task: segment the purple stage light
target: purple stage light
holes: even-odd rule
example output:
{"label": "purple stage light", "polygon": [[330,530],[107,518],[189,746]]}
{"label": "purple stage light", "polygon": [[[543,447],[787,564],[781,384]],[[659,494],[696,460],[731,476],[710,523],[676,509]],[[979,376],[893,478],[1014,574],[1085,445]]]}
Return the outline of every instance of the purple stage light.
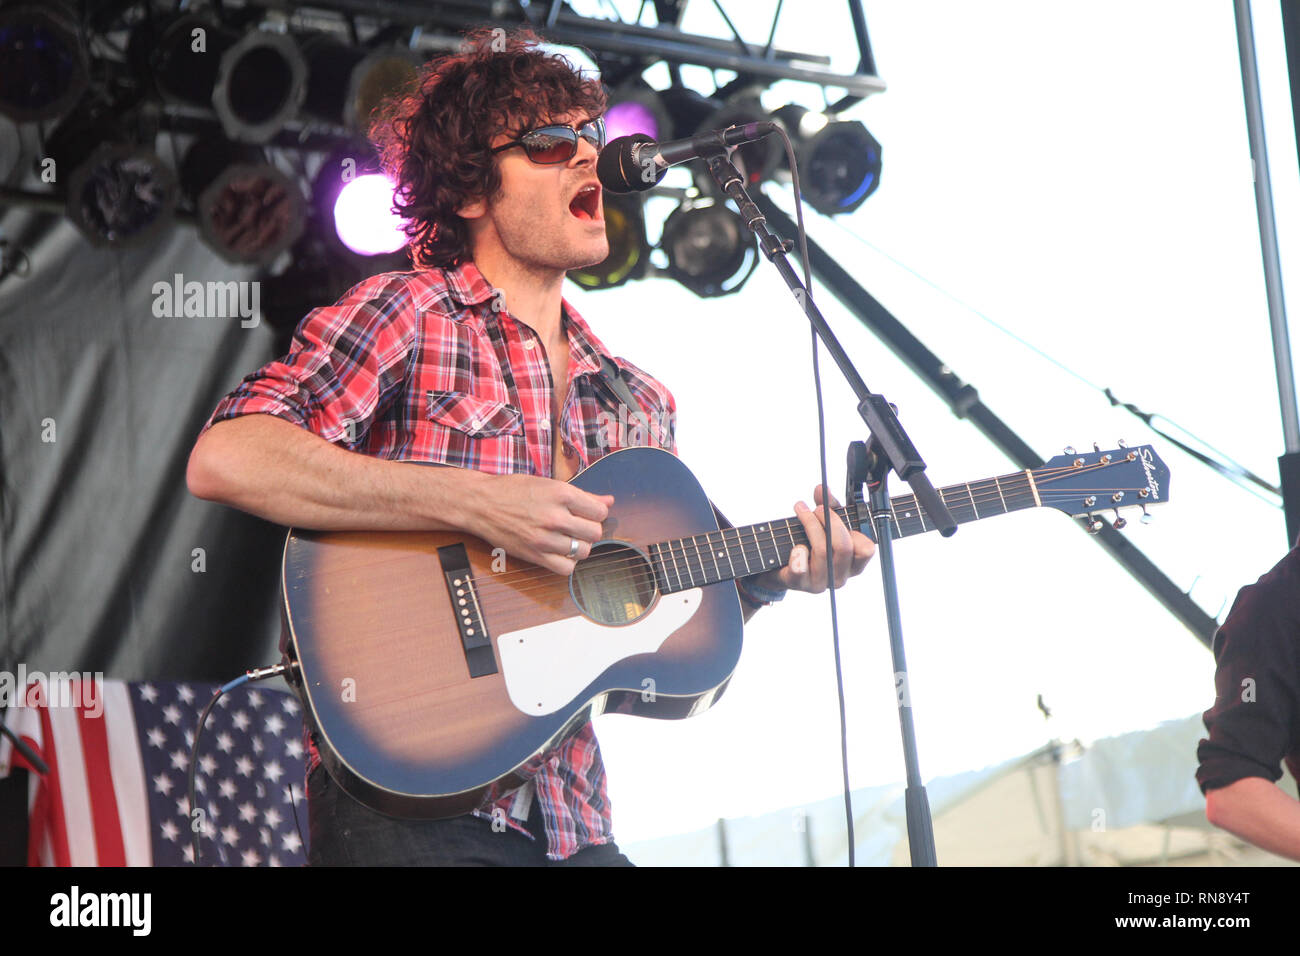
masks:
{"label": "purple stage light", "polygon": [[642,103],[632,100],[616,103],[605,113],[605,121],[608,140],[636,133],[642,133],[656,140],[660,138],[661,131],[653,111]]}
{"label": "purple stage light", "polygon": [[361,255],[375,255],[395,252],[409,241],[401,228],[403,220],[392,211],[394,186],[388,178],[380,174],[366,174],[348,182],[340,192],[334,206],[334,222],[339,239],[351,250]]}

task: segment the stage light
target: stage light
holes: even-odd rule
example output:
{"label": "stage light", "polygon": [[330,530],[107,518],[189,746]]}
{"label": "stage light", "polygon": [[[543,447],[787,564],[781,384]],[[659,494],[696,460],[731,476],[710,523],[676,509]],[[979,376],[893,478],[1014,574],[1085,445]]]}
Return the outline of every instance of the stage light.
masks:
{"label": "stage light", "polygon": [[668,260],[667,273],[700,297],[714,297],[738,292],[757,265],[759,255],[755,239],[740,216],[720,203],[707,201],[677,208],[665,221],[660,246]]}
{"label": "stage light", "polygon": [[327,238],[359,257],[383,255],[402,249],[409,241],[402,230],[403,220],[392,210],[395,185],[382,173],[372,148],[359,145],[334,151],[324,158],[312,182],[313,205],[320,232],[327,233]]}
{"label": "stage light", "polygon": [[296,117],[306,94],[307,67],[295,41],[287,35],[252,29],[221,56],[212,97],[212,105],[228,136],[238,141],[260,143],[268,141],[289,121]]}
{"label": "stage light", "polygon": [[303,108],[305,113],[345,127],[353,132],[365,133],[373,111],[386,97],[408,90],[417,79],[420,57],[408,48],[392,46],[370,50],[350,46],[328,34],[317,34],[301,39],[301,48],[308,67],[308,86]]}
{"label": "stage light", "polygon": [[57,117],[75,104],[88,84],[88,71],[85,51],[75,20],[51,4],[19,3],[0,10],[0,112],[19,122],[46,120]]}
{"label": "stage light", "polygon": [[178,188],[175,174],[153,151],[142,146],[117,143],[103,143],[73,171],[68,187],[67,209],[70,219],[92,243],[99,246],[126,245],[144,241],[156,235],[172,221],[178,197]]}
{"label": "stage light", "polygon": [[196,203],[200,236],[228,262],[268,265],[282,252],[291,246],[303,232],[306,216],[306,204],[298,183],[259,157],[256,150],[223,141],[204,139],[194,142],[181,167],[181,187]]}
{"label": "stage light", "polygon": [[[770,178],[780,166],[784,152],[779,136],[771,135],[736,147],[731,154],[731,160],[744,179],[748,189]],[[764,109],[756,92],[746,91],[727,99],[721,108],[705,117],[695,133],[721,129],[770,119],[769,111]],[[693,167],[696,182],[702,190],[715,195],[721,195],[716,183],[704,165],[700,163]]]}
{"label": "stage light", "polygon": [[254,28],[242,35],[202,15],[183,14],[169,19],[143,20],[132,30],[126,55],[137,76],[154,83],[167,101],[214,110],[228,137],[239,142],[266,143],[297,115],[306,94],[307,66],[295,41],[289,35]]}
{"label": "stage light", "polygon": [[175,174],[149,147],[131,142],[128,126],[116,104],[100,97],[88,97],[55,127],[45,144],[46,157],[53,160],[54,181],[62,190],[68,217],[89,241],[98,246],[127,245],[147,240],[171,223],[179,194]]}
{"label": "stage light", "polygon": [[619,87],[608,94],[608,106],[604,116],[608,140],[636,133],[642,133],[657,141],[672,139],[672,122],[658,94],[641,80]]}
{"label": "stage light", "polygon": [[679,139],[691,135],[701,128],[706,118],[716,113],[723,105],[719,100],[708,97],[696,91],[680,86],[672,86],[658,93],[658,99],[671,121],[671,128],[664,134],[663,139]]}
{"label": "stage light", "polygon": [[647,241],[641,193],[615,195],[605,192],[603,199],[604,214],[610,253],[600,264],[569,271],[568,277],[584,289],[594,290],[617,287],[630,280],[644,277],[650,249]]}
{"label": "stage light", "polygon": [[774,117],[784,124],[794,143],[804,198],[818,211],[828,216],[851,212],[860,206],[878,187],[882,165],[881,147],[864,125],[856,121],[837,121],[790,104],[775,112]]}

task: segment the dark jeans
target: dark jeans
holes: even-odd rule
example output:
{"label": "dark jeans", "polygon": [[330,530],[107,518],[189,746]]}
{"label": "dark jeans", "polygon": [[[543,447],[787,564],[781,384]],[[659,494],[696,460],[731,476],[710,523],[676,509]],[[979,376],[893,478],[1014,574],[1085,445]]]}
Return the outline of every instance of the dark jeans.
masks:
{"label": "dark jeans", "polygon": [[393,818],[367,808],[344,793],[320,765],[309,775],[307,788],[310,835],[309,865],[317,866],[633,866],[614,843],[586,848],[562,862],[546,859],[547,842],[535,799],[526,827],[537,837],[533,840],[512,829],[494,830],[491,821],[468,815],[442,820],[413,820]]}

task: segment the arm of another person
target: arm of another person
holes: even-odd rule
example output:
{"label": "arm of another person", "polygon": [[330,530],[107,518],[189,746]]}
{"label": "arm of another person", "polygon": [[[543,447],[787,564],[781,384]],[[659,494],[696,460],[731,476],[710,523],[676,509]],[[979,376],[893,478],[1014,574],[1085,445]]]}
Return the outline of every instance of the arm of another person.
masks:
{"label": "arm of another person", "polygon": [[1242,588],[1214,640],[1216,697],[1214,706],[1203,716],[1209,735],[1198,747],[1198,779],[1206,799],[1206,817],[1210,823],[1272,853],[1300,862],[1300,803],[1278,787],[1283,761],[1292,765],[1297,746],[1296,705],[1300,684],[1300,605],[1296,601],[1300,583],[1300,552],[1294,550],[1255,584]]}
{"label": "arm of another person", "polygon": [[1206,791],[1206,815],[1209,822],[1260,848],[1295,861],[1300,861],[1300,803],[1275,784],[1261,777],[1245,777],[1224,787]]}

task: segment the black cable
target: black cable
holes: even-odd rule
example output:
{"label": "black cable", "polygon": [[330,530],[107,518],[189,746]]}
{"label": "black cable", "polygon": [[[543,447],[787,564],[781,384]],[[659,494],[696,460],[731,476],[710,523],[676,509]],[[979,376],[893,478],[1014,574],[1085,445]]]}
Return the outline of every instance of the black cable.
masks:
{"label": "black cable", "polygon": [[[815,328],[810,328],[814,385],[817,403],[821,485],[823,494],[827,588],[831,616],[833,647],[840,722],[843,793],[845,808],[849,867],[855,867],[855,840],[848,758],[846,706],[836,599],[833,575],[830,492],[827,462],[825,416],[819,365],[819,341]],[[791,140],[785,130],[778,125],[777,130],[782,139],[791,171],[798,229],[798,241],[808,299],[812,300],[812,282],[797,165]]]}
{"label": "black cable", "polygon": [[[284,674],[290,668],[286,663],[274,666],[259,668],[248,672],[218,688],[199,717],[191,749],[188,771],[188,810],[190,822],[193,865],[200,865],[200,852],[199,829],[195,828],[196,781],[199,745],[203,729],[212,709],[223,695],[241,685],[253,681],[258,681]],[[205,816],[201,829],[206,831],[208,823]],[[224,850],[217,846],[224,863],[225,857]],[[297,823],[296,806],[294,812],[296,825]],[[300,826],[298,832],[301,841],[302,835]]]}
{"label": "black cable", "polygon": [[[291,810],[294,816],[295,828],[298,834],[301,846],[305,856],[308,849],[308,845],[303,833],[300,821],[296,810],[297,802],[294,796],[292,782],[286,786],[287,788]],[[306,798],[306,789],[304,785],[304,798]]]}

